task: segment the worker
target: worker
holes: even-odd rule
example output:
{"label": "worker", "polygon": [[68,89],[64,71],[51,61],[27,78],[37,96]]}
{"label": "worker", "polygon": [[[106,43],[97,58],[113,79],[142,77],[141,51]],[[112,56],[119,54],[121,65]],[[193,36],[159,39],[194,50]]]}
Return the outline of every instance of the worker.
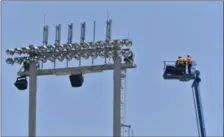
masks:
{"label": "worker", "polygon": [[127,63],[133,63],[134,54],[131,52],[131,54],[127,57],[124,58],[124,62]]}
{"label": "worker", "polygon": [[176,63],[177,75],[182,75],[184,72],[184,67],[185,67],[184,63],[185,61],[184,60],[180,55],[176,61]]}
{"label": "worker", "polygon": [[40,62],[38,62],[37,61],[36,66],[37,69],[40,68]]}
{"label": "worker", "polygon": [[188,74],[191,74],[192,62],[192,58],[190,54],[187,54],[187,58],[186,61],[188,69]]}
{"label": "worker", "polygon": [[29,71],[29,63],[26,61],[23,62],[24,71]]}

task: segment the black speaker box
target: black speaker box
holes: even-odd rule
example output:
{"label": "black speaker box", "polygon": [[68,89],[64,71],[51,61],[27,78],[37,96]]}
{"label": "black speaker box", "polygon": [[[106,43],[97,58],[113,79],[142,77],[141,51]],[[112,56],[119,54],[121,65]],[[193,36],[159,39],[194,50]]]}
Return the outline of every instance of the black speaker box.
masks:
{"label": "black speaker box", "polygon": [[71,75],[69,76],[72,88],[73,87],[81,87],[84,81],[83,75],[82,74],[78,74],[76,75]]}
{"label": "black speaker box", "polygon": [[26,78],[22,78],[20,77],[18,78],[17,78],[16,82],[13,84],[20,90],[26,90],[27,89],[27,85],[28,83]]}

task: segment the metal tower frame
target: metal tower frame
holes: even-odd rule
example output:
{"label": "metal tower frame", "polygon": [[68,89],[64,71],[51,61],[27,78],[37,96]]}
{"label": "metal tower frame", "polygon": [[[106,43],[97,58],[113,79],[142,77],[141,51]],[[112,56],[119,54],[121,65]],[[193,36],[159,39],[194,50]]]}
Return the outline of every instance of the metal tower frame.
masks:
{"label": "metal tower frame", "polygon": [[[133,129],[131,125],[128,125],[122,124],[122,128],[123,126],[122,131],[123,129],[122,137],[133,137],[134,136],[133,133]],[[132,128],[132,132],[131,134],[131,130]]]}
{"label": "metal tower frame", "polygon": [[126,94],[125,96],[126,92],[126,74],[127,76],[126,71],[126,69],[122,69],[121,74],[121,99],[120,97],[121,101],[120,103],[121,107],[121,111],[120,109],[121,113],[121,136],[124,137],[125,135],[125,127],[122,125],[125,125],[125,104]]}
{"label": "metal tower frame", "polygon": [[[29,56],[22,57],[8,58],[6,61],[7,63],[12,65],[15,63],[21,64],[28,61],[29,67],[28,71],[24,69],[24,71],[20,70],[16,75],[23,77],[29,77],[29,130],[28,137],[36,137],[36,103],[37,81],[37,76],[56,75],[74,75],[81,74],[96,73],[105,71],[109,70],[113,70],[114,80],[113,85],[114,83],[113,116],[113,137],[120,137],[121,135],[121,85],[121,69],[127,69],[136,68],[137,66],[133,63],[122,63],[120,54],[125,56],[129,55],[131,51],[130,48],[121,48],[121,46],[126,45],[132,45],[132,41],[128,39],[118,40],[111,40],[111,28],[112,20],[107,20],[106,41],[101,41],[95,42],[95,21],[94,24],[94,42],[85,43],[85,22],[81,24],[81,37],[80,44],[76,43],[72,44],[72,24],[69,25],[68,40],[68,44],[60,44],[61,32],[61,26],[60,24],[56,26],[55,45],[48,45],[48,26],[44,26],[43,39],[43,46],[38,47],[31,45],[29,47],[25,47],[12,49],[7,49],[6,53],[10,55],[17,54],[26,54]],[[83,58],[87,59],[86,54],[90,52],[95,52],[99,51],[103,50],[104,52],[103,56],[105,56],[105,64],[101,65],[94,65],[92,57],[92,66],[81,66],[81,56],[83,53]],[[75,67],[68,67],[68,62],[73,58],[79,60],[79,66]],[[66,68],[56,68],[56,58],[60,61],[66,60]],[[54,63],[54,67],[50,69],[43,69],[43,63],[46,63],[47,59]],[[110,52],[115,63],[111,64],[106,64],[107,55],[108,57]],[[42,64],[42,68],[37,67],[37,63],[38,65],[40,61]],[[94,45],[98,47],[92,48],[87,48]],[[74,54],[71,56],[69,55]]]}
{"label": "metal tower frame", "polygon": [[[132,130],[133,130],[131,125],[126,125],[126,117],[125,119],[126,111],[126,97],[127,91],[126,87],[127,89],[126,83],[127,85],[127,69],[122,69],[121,72],[121,99],[120,97],[121,101],[120,103],[121,111],[120,109],[121,113],[121,137],[127,137],[125,136],[129,137],[131,136],[130,132],[132,128]],[[128,40],[129,38],[129,32],[128,34]],[[132,133],[132,137],[133,135]],[[129,134],[126,134],[127,133]]]}

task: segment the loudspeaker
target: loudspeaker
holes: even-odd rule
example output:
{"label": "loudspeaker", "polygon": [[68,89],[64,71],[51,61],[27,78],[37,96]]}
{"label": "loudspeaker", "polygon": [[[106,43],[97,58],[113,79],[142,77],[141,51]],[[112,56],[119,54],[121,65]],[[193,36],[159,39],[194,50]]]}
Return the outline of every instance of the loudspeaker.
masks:
{"label": "loudspeaker", "polygon": [[18,88],[16,89],[22,90],[26,90],[27,89],[27,85],[28,83],[26,77],[18,77],[15,83],[13,84]]}
{"label": "loudspeaker", "polygon": [[69,76],[70,82],[72,87],[81,87],[84,81],[83,75],[81,74],[77,74],[75,75],[71,75]]}

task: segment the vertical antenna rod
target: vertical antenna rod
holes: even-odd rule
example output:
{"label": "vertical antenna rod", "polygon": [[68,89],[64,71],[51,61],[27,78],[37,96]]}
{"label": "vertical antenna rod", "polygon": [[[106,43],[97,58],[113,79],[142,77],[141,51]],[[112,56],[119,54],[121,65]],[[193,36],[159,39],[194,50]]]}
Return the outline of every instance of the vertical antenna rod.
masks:
{"label": "vertical antenna rod", "polygon": [[[68,25],[68,40],[67,44],[72,44],[73,34],[73,24],[72,23]],[[66,59],[66,67],[68,67],[68,59]]]}
{"label": "vertical antenna rod", "polygon": [[[86,28],[86,23],[84,22],[82,23],[81,24],[81,32],[80,43],[83,44],[85,40],[85,33],[86,29],[85,26]],[[81,56],[80,54],[79,61],[79,65],[81,65]]]}
{"label": "vertical antenna rod", "polygon": [[[43,46],[46,46],[48,43],[48,25],[44,25],[43,28]],[[43,68],[43,62],[41,62],[41,68]]]}
{"label": "vertical antenna rod", "polygon": [[48,25],[45,25],[43,28],[43,45],[47,45],[48,43]]}
{"label": "vertical antenna rod", "polygon": [[58,43],[60,46],[61,40],[61,24],[59,24],[58,27]]}
{"label": "vertical antenna rod", "polygon": [[[61,24],[57,25],[56,26],[56,30],[55,41],[55,45],[60,45],[61,35]],[[56,66],[56,60],[54,57],[54,69]]]}
{"label": "vertical antenna rod", "polygon": [[107,19],[108,21],[110,17],[109,16],[109,9],[107,7]]}
{"label": "vertical antenna rod", "polygon": [[45,27],[46,19],[46,14],[44,14],[44,25]]}
{"label": "vertical antenna rod", "polygon": [[60,24],[56,26],[56,30],[55,43],[56,45],[60,45],[61,35],[61,24]]}
{"label": "vertical antenna rod", "polygon": [[[95,42],[96,29],[96,21],[94,21],[93,26],[93,42]],[[94,63],[94,59],[92,57],[92,66]]]}
{"label": "vertical antenna rod", "polygon": [[[107,20],[106,23],[106,41],[109,43],[111,39],[111,34],[112,24],[111,26],[112,20]],[[107,59],[105,55],[105,65],[107,63]],[[105,47],[105,54],[107,54],[107,50]]]}
{"label": "vertical antenna rod", "polygon": [[72,23],[68,25],[68,44],[72,44],[73,34],[73,24]]}

